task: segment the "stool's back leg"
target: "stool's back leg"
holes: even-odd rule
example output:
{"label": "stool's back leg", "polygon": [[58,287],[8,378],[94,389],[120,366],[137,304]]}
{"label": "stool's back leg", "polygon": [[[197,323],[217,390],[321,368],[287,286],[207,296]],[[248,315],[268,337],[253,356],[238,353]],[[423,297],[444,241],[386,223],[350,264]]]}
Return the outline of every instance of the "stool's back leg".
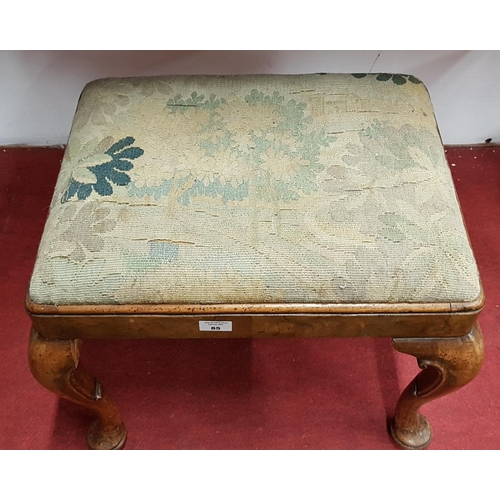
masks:
{"label": "stool's back leg", "polygon": [[97,379],[84,370],[79,363],[81,340],[48,340],[40,336],[36,331],[32,329],[29,345],[29,361],[31,372],[39,383],[46,388],[64,398],[93,410],[100,417],[90,426],[87,436],[87,443],[90,449],[118,449],[123,448],[126,438],[126,430],[114,402],[109,397]]}
{"label": "stool's back leg", "polygon": [[419,408],[426,403],[461,388],[475,378],[481,368],[484,355],[483,341],[480,326],[476,323],[473,331],[464,337],[455,338],[425,339],[410,339],[397,338],[393,339],[393,346],[397,351],[415,356],[422,371],[414,379],[403,392],[399,399],[391,429],[392,437],[403,447],[413,449],[421,449],[428,446],[432,437],[432,429],[426,418],[418,412]]}

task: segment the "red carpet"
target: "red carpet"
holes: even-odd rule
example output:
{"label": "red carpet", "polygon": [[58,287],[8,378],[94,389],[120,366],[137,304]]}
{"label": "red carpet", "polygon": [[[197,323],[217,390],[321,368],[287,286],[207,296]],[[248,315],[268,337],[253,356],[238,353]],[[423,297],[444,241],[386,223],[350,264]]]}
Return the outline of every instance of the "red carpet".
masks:
{"label": "red carpet", "polygon": [[[386,432],[386,419],[391,416],[400,392],[418,370],[414,358],[396,353],[387,339],[232,340],[87,341],[82,348],[82,360],[101,380],[118,404],[128,430],[128,449],[396,449]],[[27,345],[30,323],[24,309],[24,298],[63,151],[53,148],[0,148],[0,295],[2,311],[0,346],[2,361],[0,393],[0,449],[85,449],[85,430],[93,416],[85,409],[59,399],[39,385],[30,374],[27,363]],[[481,317],[486,353],[484,369],[471,384],[455,393],[424,406],[423,411],[433,425],[434,437],[429,449],[500,449],[500,399],[497,395],[500,384],[500,342],[497,334],[500,312],[500,148],[448,148],[448,155],[467,225],[480,269],[487,298],[487,306]]]}

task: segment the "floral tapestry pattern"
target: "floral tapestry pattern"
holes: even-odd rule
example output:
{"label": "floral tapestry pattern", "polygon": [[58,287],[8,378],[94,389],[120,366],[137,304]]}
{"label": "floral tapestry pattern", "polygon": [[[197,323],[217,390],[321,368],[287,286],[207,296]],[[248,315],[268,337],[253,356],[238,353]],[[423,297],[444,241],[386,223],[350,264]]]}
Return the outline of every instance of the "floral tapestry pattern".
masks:
{"label": "floral tapestry pattern", "polygon": [[[223,98],[218,98],[213,94],[207,98],[194,92],[186,99],[180,94],[168,100],[166,107],[169,112],[178,116],[179,128],[185,130],[194,127],[191,132],[199,137],[198,145],[190,148],[181,161],[172,162],[170,171],[164,168],[160,177],[153,175],[147,177],[147,181],[138,178],[132,185],[132,193],[136,196],[152,195],[156,198],[169,195],[176,197],[178,202],[188,205],[193,197],[221,198],[224,202],[242,200],[251,194],[266,201],[281,200],[288,202],[297,199],[302,193],[307,194],[318,189],[315,175],[323,169],[317,158],[322,149],[335,141],[335,137],[328,136],[324,130],[307,130],[312,120],[305,112],[306,104],[297,102],[293,99],[287,101],[276,92],[269,96],[254,89],[238,102],[229,103]],[[185,149],[185,137],[175,136],[170,146],[174,150]]]}
{"label": "floral tapestry pattern", "polygon": [[80,200],[85,200],[94,191],[102,196],[110,196],[113,192],[112,184],[119,186],[126,186],[130,181],[130,177],[124,172],[131,169],[134,165],[128,160],[136,159],[144,153],[143,149],[136,147],[128,147],[135,142],[134,137],[127,137],[120,140],[107,149],[100,159],[95,156],[90,157],[90,167],[85,161],[77,165],[73,173],[67,189],[62,198],[63,203],[67,201],[75,195]]}
{"label": "floral tapestry pattern", "polygon": [[412,76],[381,74],[317,75],[214,77],[158,77],[97,80],[86,87],[78,107],[30,287],[31,298],[40,303],[204,303],[295,302],[304,303],[459,302],[475,300],[480,290],[477,269],[467,237],[425,85]]}

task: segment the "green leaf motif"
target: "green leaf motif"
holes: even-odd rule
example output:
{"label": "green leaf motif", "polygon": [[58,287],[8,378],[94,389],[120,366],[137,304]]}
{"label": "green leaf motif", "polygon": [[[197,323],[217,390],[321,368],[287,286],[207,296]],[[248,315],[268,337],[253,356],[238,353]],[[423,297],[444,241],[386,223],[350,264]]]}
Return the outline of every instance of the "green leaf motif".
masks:
{"label": "green leaf motif", "polygon": [[165,108],[169,108],[174,114],[178,112],[184,113],[191,108],[199,108],[213,110],[217,108],[222,104],[226,103],[225,99],[216,99],[216,97],[213,93],[208,99],[205,99],[205,95],[198,95],[197,92],[192,92],[191,96],[187,99],[184,100],[180,94],[176,95],[173,99],[169,99]]}
{"label": "green leaf motif", "polygon": [[77,196],[79,200],[83,200],[90,196],[92,189],[91,185],[77,183],[79,184],[77,192]]}
{"label": "green leaf motif", "polygon": [[[268,94],[253,88],[240,103],[236,98],[237,110],[243,109],[245,116],[255,116],[258,124],[243,122],[247,128],[243,132],[232,127],[231,106],[226,106],[226,100],[210,94],[209,98],[194,91],[188,96],[177,95],[167,101],[165,109],[174,115],[184,114],[196,120],[196,113],[202,110],[209,110],[204,115],[205,120],[197,130],[199,138],[198,143],[193,145],[204,156],[213,158],[221,162],[224,173],[198,179],[189,174],[189,180],[183,189],[178,183],[168,194],[182,204],[188,205],[192,199],[200,197],[221,199],[224,203],[228,201],[241,201],[250,195],[269,203],[280,201],[289,202],[319,189],[317,182],[317,174],[324,169],[320,159],[321,150],[328,147],[337,139],[327,134],[325,129],[309,129],[313,119],[308,110],[306,103],[296,99],[288,99],[277,90]],[[248,172],[252,171],[251,182],[241,172],[241,165],[245,165]],[[166,195],[164,188],[159,186],[154,196]],[[273,164],[284,165],[282,171],[274,173]],[[140,196],[145,192],[131,185],[135,195]],[[235,175],[230,174],[233,163]],[[245,141],[240,143],[241,135]]]}
{"label": "green leaf motif", "polygon": [[393,82],[397,85],[403,85],[406,83],[406,79],[401,75],[393,75],[392,78]]}
{"label": "green leaf motif", "polygon": [[113,155],[117,152],[128,146],[129,146],[135,142],[135,139],[129,136],[125,138],[118,141],[109,148],[106,152],[108,154],[112,156]]}
{"label": "green leaf motif", "polygon": [[248,188],[249,190],[248,182],[244,182],[235,187],[234,187],[229,183],[221,183],[219,179],[215,179],[214,181],[207,185],[200,181],[195,181],[192,187],[181,196],[179,198],[179,202],[184,205],[188,205],[190,201],[190,197],[203,196],[213,198],[221,197],[223,202],[232,201],[241,201],[249,195]]}
{"label": "green leaf motif", "polygon": [[393,75],[384,73],[381,73],[375,78],[379,81],[385,81],[390,80]]}
{"label": "green leaf motif", "polygon": [[409,81],[415,84],[419,84],[422,83],[421,80],[420,80],[412,75],[409,75],[408,78]]}
{"label": "green leaf motif", "polygon": [[253,89],[250,94],[251,95],[246,96],[245,100],[248,104],[253,105],[259,104],[261,103],[271,105],[281,105],[285,100],[284,96],[280,96],[278,91],[274,91],[272,95],[266,95],[262,92],[260,92],[255,89]]}
{"label": "green leaf motif", "polygon": [[[376,80],[381,81],[391,81],[397,85],[404,85],[409,81],[415,84],[422,84],[421,80],[411,75],[398,74],[380,73],[381,74],[373,74],[374,77],[376,75]],[[369,75],[368,73],[353,73],[352,76],[359,79],[365,77]]]}
{"label": "green leaf motif", "polygon": [[111,184],[104,178],[102,177],[98,179],[98,181],[93,186],[94,190],[100,195],[103,196],[107,196],[111,195],[113,191]]}
{"label": "green leaf motif", "polygon": [[113,183],[117,186],[124,186],[130,183],[131,179],[124,171],[132,170],[134,164],[128,160],[136,159],[144,154],[143,148],[135,147],[130,147],[136,140],[132,137],[128,136],[118,141],[109,148],[105,153],[110,156],[110,161],[94,165],[86,168],[95,175],[97,181],[94,183],[82,183],[76,180],[72,177],[64,194],[61,201],[63,204],[76,195],[78,200],[86,200],[91,194],[94,191],[101,196],[109,196],[113,194]]}

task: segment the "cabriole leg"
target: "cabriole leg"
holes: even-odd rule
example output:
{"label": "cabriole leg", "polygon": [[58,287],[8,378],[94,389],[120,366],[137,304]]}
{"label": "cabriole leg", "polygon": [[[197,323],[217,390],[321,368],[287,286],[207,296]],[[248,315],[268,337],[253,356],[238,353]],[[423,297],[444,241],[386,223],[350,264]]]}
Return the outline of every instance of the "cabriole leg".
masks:
{"label": "cabriole leg", "polygon": [[459,389],[474,379],[481,369],[484,355],[483,341],[480,326],[476,323],[474,329],[467,336],[456,338],[424,339],[409,339],[397,338],[393,339],[393,346],[396,350],[416,357],[421,371],[402,393],[397,404],[395,415],[391,428],[391,433],[395,441],[406,449],[422,449],[428,446],[432,437],[432,429],[426,418],[417,411],[422,405]]}
{"label": "cabriole leg", "polygon": [[36,331],[32,329],[29,345],[29,363],[32,374],[41,385],[60,396],[90,409],[99,417],[90,427],[87,434],[87,444],[90,449],[120,449],[124,447],[126,439],[126,430],[114,402],[108,396],[99,381],[84,370],[79,363],[81,340],[48,340],[40,336]]}

